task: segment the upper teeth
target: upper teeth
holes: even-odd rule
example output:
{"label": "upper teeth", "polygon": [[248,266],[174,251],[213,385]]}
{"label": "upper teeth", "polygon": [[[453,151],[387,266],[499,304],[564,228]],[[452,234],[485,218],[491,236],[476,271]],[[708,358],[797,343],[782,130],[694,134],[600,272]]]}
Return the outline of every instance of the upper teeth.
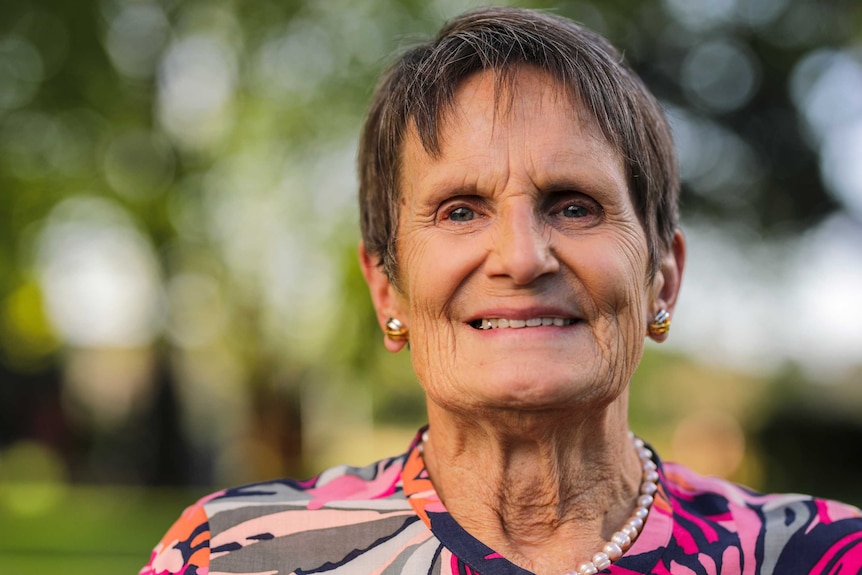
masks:
{"label": "upper teeth", "polygon": [[573,324],[575,320],[556,317],[540,317],[524,320],[497,318],[482,319],[472,323],[475,327],[482,329],[507,328],[517,328],[547,326],[563,326]]}

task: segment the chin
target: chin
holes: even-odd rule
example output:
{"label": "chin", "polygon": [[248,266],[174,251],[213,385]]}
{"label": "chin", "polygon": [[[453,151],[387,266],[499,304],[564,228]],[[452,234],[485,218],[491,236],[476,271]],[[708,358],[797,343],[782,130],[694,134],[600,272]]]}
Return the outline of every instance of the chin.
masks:
{"label": "chin", "polygon": [[523,411],[554,411],[563,410],[569,412],[587,409],[599,409],[615,400],[620,394],[620,387],[607,384],[610,378],[584,374],[581,378],[569,368],[562,373],[553,373],[546,370],[519,374],[486,372],[486,376],[473,381],[473,397],[483,400],[488,408],[523,410]]}

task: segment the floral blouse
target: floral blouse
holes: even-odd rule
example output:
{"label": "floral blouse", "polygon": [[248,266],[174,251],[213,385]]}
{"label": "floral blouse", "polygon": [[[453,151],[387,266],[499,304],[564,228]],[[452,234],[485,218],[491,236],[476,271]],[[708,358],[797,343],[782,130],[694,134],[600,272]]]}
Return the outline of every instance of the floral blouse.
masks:
{"label": "floral blouse", "polygon": [[[530,575],[467,533],[446,510],[429,479],[416,438],[407,453],[360,468],[339,465],[307,481],[279,480],[224,490],[205,497],[187,509],[159,543],[139,575],[265,575],[344,574]],[[862,511],[852,506],[802,495],[763,495],[719,479],[702,477],[679,465],[659,463],[659,489],[641,534],[621,558],[600,573],[618,575],[649,574],[816,574],[862,575]]]}

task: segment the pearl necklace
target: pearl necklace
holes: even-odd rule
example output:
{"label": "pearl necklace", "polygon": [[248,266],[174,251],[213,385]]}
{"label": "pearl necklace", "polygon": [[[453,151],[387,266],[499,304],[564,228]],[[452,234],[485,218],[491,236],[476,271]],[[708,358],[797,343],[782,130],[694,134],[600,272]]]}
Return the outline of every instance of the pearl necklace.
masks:
{"label": "pearl necklace", "polygon": [[594,554],[590,560],[580,564],[576,571],[569,572],[565,575],[593,575],[606,568],[613,562],[619,559],[626,550],[630,547],[641,532],[654,500],[654,495],[658,489],[657,483],[659,478],[656,465],[652,458],[652,453],[640,438],[635,437],[633,433],[629,431],[629,436],[632,441],[642,466],[642,479],[636,506],[631,516],[618,531],[613,534],[610,540],[606,542],[601,551]]}
{"label": "pearl necklace", "polygon": [[[629,431],[629,435],[642,466],[642,478],[636,506],[632,514],[619,530],[604,544],[601,551],[596,552],[589,561],[585,561],[578,566],[577,570],[568,572],[564,575],[594,575],[608,567],[622,556],[625,551],[629,549],[641,532],[654,500],[654,495],[658,489],[658,481],[659,477],[656,465],[652,458],[652,453],[640,438],[635,437],[633,433]],[[423,454],[425,444],[428,440],[427,429],[422,435],[418,450]]]}

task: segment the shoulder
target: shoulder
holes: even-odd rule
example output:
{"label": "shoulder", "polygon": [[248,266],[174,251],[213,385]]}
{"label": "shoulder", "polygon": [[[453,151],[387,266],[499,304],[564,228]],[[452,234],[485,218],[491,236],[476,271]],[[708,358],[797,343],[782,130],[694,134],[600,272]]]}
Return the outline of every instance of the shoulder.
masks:
{"label": "shoulder", "polygon": [[255,483],[219,491],[205,497],[186,509],[154,549],[149,562],[139,575],[206,574],[212,559],[262,541],[306,530],[310,526],[341,525],[351,520],[347,515],[362,511],[378,512],[410,507],[401,494],[400,482],[404,456],[383,459],[364,467],[336,466],[308,480],[282,479]]}
{"label": "shoulder", "polygon": [[224,511],[246,507],[264,510],[270,506],[274,509],[287,508],[319,509],[335,505],[339,502],[360,500],[379,501],[396,496],[401,491],[401,472],[404,461],[404,455],[385,459],[362,467],[342,465],[328,469],[318,475],[306,480],[282,479],[255,483],[225,490],[205,502],[207,513],[211,518]]}
{"label": "shoulder", "polygon": [[[862,510],[851,505],[839,502],[796,493],[766,494],[720,478],[702,476],[680,464],[672,463],[665,463],[662,468],[664,483],[671,495],[681,501],[684,505],[707,512],[723,509],[731,513],[747,510],[757,510],[766,517],[780,516],[782,523],[791,523],[796,519],[795,515],[808,515],[825,523],[830,523],[841,520],[862,520]],[[803,508],[808,509],[811,513],[799,513]],[[711,508],[708,502],[712,502],[715,507]]]}
{"label": "shoulder", "polygon": [[152,551],[148,563],[140,570],[139,575],[172,575],[181,573],[190,575],[206,573],[210,563],[210,530],[205,505],[209,500],[219,497],[224,492],[217,492],[201,499],[186,509],[168,530]]}
{"label": "shoulder", "polygon": [[862,569],[862,511],[851,505],[801,494],[763,494],[725,480],[701,476],[683,466],[673,463],[664,465],[663,474],[675,517],[692,526],[698,525],[728,534],[738,540],[737,544],[744,554],[746,549],[759,558],[759,563],[771,565],[773,572],[797,573],[804,564],[806,572],[857,573]]}

